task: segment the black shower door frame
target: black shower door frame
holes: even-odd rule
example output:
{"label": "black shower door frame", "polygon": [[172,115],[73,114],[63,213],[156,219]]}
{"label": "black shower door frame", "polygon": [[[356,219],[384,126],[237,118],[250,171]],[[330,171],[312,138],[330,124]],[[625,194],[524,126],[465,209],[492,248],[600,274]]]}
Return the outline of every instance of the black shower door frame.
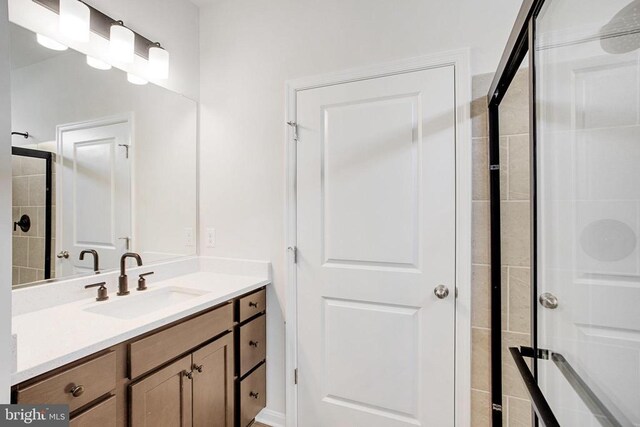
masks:
{"label": "black shower door frame", "polygon": [[52,188],[53,158],[53,154],[49,152],[24,148],[22,147],[12,146],[12,155],[42,159],[45,161],[45,232],[44,277],[45,280],[51,279],[52,241]]}
{"label": "black shower door frame", "polygon": [[492,427],[501,427],[503,418],[502,357],[502,344],[501,235],[500,184],[500,165],[499,144],[500,138],[499,119],[499,108],[502,101],[527,54],[531,52],[528,58],[529,72],[530,165],[531,271],[531,326],[532,348],[529,355],[532,359],[533,373],[529,372],[526,364],[528,375],[523,375],[523,379],[531,397],[532,406],[534,410],[533,423],[537,427],[539,418],[544,420],[544,424],[550,427],[554,425],[555,417],[544,397],[537,386],[538,376],[537,356],[538,352],[537,325],[537,307],[535,303],[537,296],[537,188],[536,80],[534,45],[536,31],[535,20],[546,0],[524,0],[511,33],[488,94],[489,144],[490,225],[491,281],[491,381]]}

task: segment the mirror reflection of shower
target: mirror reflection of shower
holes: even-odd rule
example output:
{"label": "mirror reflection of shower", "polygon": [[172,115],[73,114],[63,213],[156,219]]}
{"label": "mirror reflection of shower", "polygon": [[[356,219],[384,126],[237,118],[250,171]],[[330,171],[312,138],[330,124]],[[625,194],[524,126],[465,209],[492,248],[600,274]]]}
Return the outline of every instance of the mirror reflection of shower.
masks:
{"label": "mirror reflection of shower", "polygon": [[[54,203],[53,198],[55,181],[54,177],[55,153],[39,149],[37,145],[26,145],[22,142],[21,146],[12,146],[12,236],[13,256],[12,260],[13,286],[49,279],[55,276],[55,265],[51,256],[54,245],[55,231],[53,224]],[[29,139],[29,132],[11,132],[14,138]]]}

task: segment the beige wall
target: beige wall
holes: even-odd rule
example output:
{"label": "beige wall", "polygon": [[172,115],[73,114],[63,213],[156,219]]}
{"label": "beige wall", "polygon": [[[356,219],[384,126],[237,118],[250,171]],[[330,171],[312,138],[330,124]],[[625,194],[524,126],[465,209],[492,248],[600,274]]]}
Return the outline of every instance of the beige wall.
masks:
{"label": "beige wall", "polygon": [[[530,406],[524,387],[507,348],[511,346],[530,345],[530,324],[529,175],[529,127],[527,70],[520,72],[512,84],[500,107],[500,127],[502,258],[502,264],[503,410],[504,426],[529,426],[531,422]],[[473,126],[473,246],[472,345],[472,427],[491,426],[490,374],[490,318],[491,314],[490,295],[490,232],[488,164],[487,94],[492,75],[476,76],[473,81],[474,101],[472,106]]]}

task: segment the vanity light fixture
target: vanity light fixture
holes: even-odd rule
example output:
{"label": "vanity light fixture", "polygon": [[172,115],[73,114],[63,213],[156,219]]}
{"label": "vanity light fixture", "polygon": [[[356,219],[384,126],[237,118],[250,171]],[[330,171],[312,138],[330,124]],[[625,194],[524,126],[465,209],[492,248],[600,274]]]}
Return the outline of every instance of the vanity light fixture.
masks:
{"label": "vanity light fixture", "polygon": [[42,35],[38,33],[36,36],[37,41],[40,45],[49,49],[55,50],[58,51],[64,51],[68,49],[68,47],[67,46],[52,39],[48,37]]}
{"label": "vanity light fixture", "polygon": [[89,42],[90,30],[90,10],[88,6],[79,0],[60,0],[59,9],[59,29],[62,34],[74,40],[85,42]]}
{"label": "vanity light fixture", "polygon": [[134,61],[135,47],[135,33],[124,25],[122,21],[116,21],[111,25],[110,32],[110,54],[113,61],[124,64],[129,64]]}
{"label": "vanity light fixture", "polygon": [[92,67],[99,70],[110,70],[112,67],[112,65],[106,62],[94,57],[87,55],[86,60],[87,64]]}
{"label": "vanity light fixture", "polygon": [[148,80],[138,76],[131,73],[127,73],[127,80],[131,83],[135,85],[146,85],[148,82]]}
{"label": "vanity light fixture", "polygon": [[150,77],[156,79],[167,79],[169,74],[169,54],[159,43],[155,43],[154,45],[149,48],[148,57],[149,55],[148,72]]}

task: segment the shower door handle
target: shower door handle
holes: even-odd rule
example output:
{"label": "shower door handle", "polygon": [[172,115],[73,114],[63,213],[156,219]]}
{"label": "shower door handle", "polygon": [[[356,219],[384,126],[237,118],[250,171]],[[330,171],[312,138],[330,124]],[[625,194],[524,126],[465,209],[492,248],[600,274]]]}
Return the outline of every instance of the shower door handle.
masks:
{"label": "shower door handle", "polygon": [[68,251],[62,251],[58,253],[57,256],[58,259],[68,259],[70,255]]}

